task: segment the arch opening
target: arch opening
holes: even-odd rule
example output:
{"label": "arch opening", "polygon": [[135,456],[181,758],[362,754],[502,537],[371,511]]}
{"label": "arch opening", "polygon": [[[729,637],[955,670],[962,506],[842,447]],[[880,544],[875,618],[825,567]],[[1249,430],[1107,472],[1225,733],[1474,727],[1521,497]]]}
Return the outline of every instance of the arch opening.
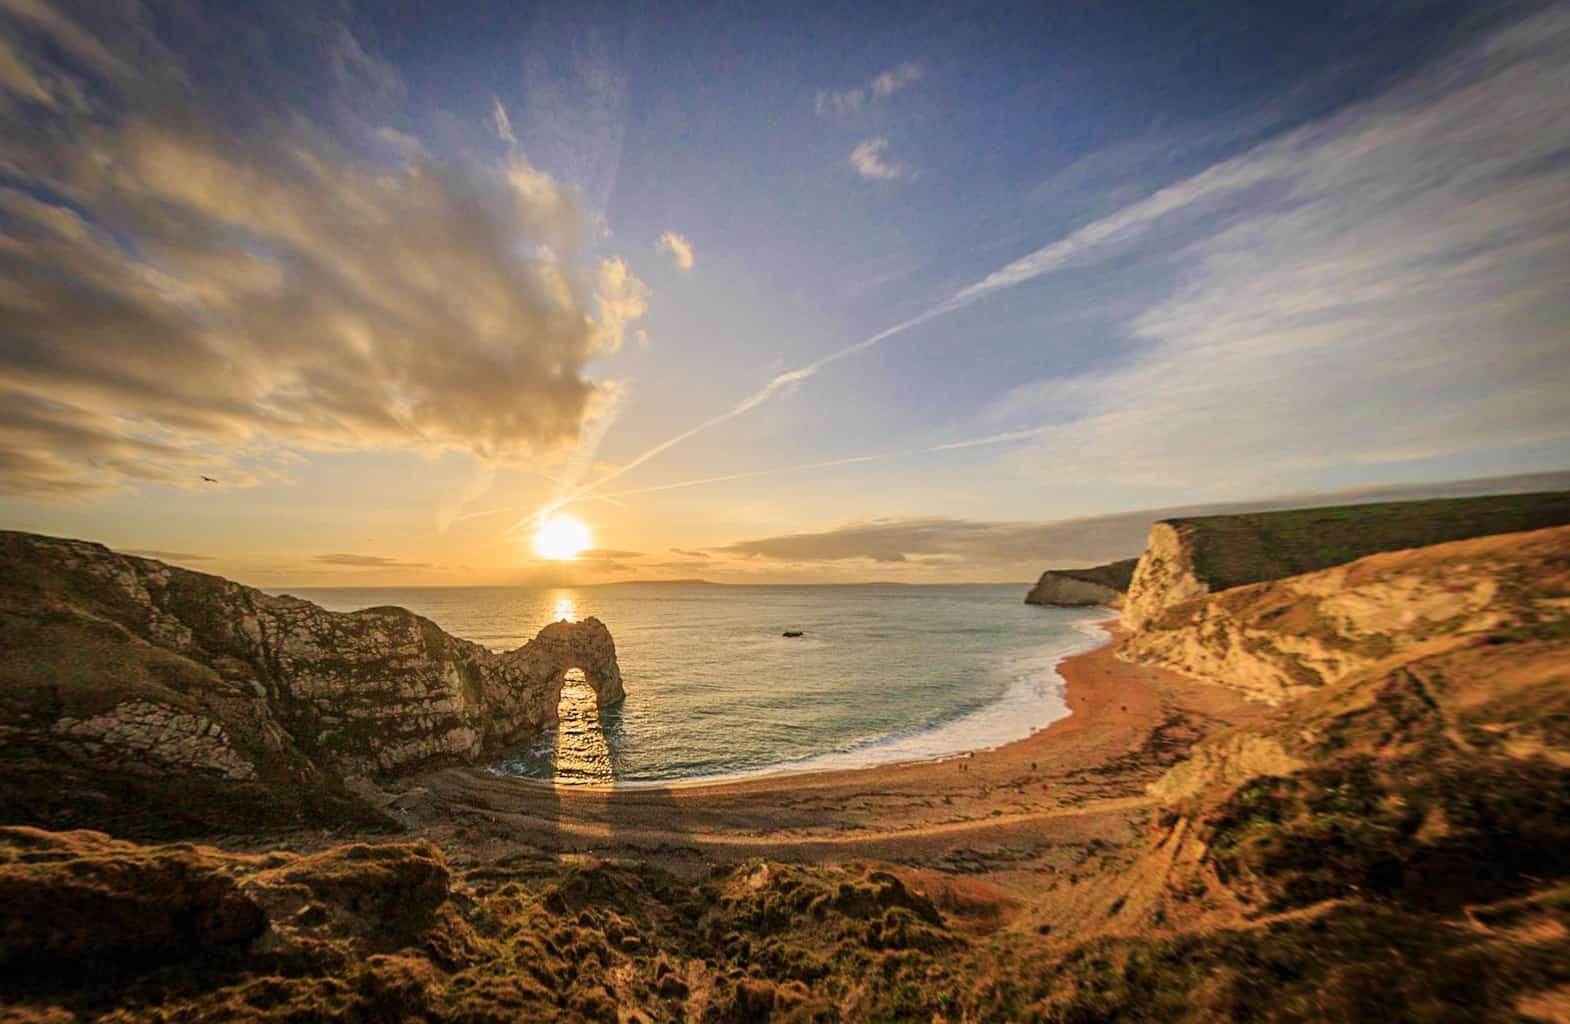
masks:
{"label": "arch opening", "polygon": [[563,673],[557,703],[557,720],[554,752],[552,757],[554,781],[560,784],[610,784],[616,777],[614,760],[606,726],[607,713],[600,705],[598,693],[582,668],[569,668]]}

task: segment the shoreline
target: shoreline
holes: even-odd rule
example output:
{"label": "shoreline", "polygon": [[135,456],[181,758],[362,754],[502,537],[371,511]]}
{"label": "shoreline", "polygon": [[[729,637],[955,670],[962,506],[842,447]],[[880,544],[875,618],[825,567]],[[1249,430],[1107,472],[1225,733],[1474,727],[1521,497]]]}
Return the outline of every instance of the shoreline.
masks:
{"label": "shoreline", "polygon": [[[609,792],[697,788],[843,772],[853,772],[964,760],[1026,741],[1074,714],[1067,692],[1069,684],[1061,669],[1068,661],[1115,643],[1111,628],[1117,621],[1115,608],[1098,608],[1111,618],[1074,624],[1084,640],[1057,652],[1055,660],[1047,668],[1048,677],[1034,685],[1053,689],[1062,709],[1047,720],[1031,727],[1029,732],[982,746],[968,746],[933,754],[905,755],[902,751],[887,759],[875,759],[858,764],[832,764],[836,759],[854,759],[859,750],[832,751],[747,771],[663,780],[631,780],[602,783],[562,783],[510,774],[489,766],[476,768],[502,779],[538,787],[573,792]],[[950,731],[959,730],[980,719],[999,714],[1011,701],[1012,689],[988,705],[957,718],[926,729],[883,737],[862,747],[859,752],[871,755],[880,748],[887,752],[924,742],[931,742]],[[1044,695],[1040,703],[1045,706],[1049,699]]]}
{"label": "shoreline", "polygon": [[1059,662],[1070,714],[1020,740],[965,755],[856,768],[772,774],[729,781],[641,786],[561,786],[496,776],[481,768],[448,768],[412,780],[389,806],[406,828],[432,839],[462,862],[481,862],[528,848],[555,854],[629,858],[687,872],[754,857],[820,862],[849,856],[937,865],[1000,857],[1002,876],[1034,877],[1072,865],[1094,844],[1126,842],[1155,803],[1145,787],[1183,757],[1193,743],[1231,725],[1252,721],[1269,710],[1232,689],[1117,658],[1120,630],[1109,620],[1097,625],[1110,640]]}

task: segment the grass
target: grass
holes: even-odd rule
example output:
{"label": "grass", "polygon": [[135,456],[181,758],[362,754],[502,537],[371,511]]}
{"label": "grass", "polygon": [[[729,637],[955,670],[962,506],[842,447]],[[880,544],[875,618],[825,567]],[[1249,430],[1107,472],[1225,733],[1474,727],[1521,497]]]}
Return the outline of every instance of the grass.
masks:
{"label": "grass", "polygon": [[1138,557],[1082,569],[1062,569],[1048,570],[1054,575],[1108,587],[1121,592],[1127,592],[1135,568],[1139,561]]}
{"label": "grass", "polygon": [[[1518,1000],[1570,982],[1570,886],[1546,885],[1528,897],[1474,908],[1470,921],[1359,896],[1252,927],[1066,941],[1008,930],[970,938],[895,873],[863,865],[813,866],[749,863],[684,883],[648,866],[522,859],[459,873],[428,843],[352,845],[308,855],[272,854],[242,864],[193,847],[91,849],[94,840],[64,836],[66,860],[29,838],[8,858],[0,835],[0,887],[31,879],[19,892],[54,909],[32,929],[9,933],[4,952],[13,970],[42,949],[69,949],[86,966],[99,946],[131,950],[140,958],[108,972],[79,970],[55,977],[0,972],[12,1002],[89,1017],[113,1007],[116,1020],[199,1019],[503,1021],[525,1019],[584,1021],[1002,1021],[1095,1024],[1114,1021],[1513,1021]],[[79,906],[64,898],[89,878],[99,895]],[[119,930],[95,927],[106,909],[124,917]],[[246,948],[266,924],[271,940]]]}
{"label": "grass", "polygon": [[1488,535],[1540,529],[1570,523],[1570,491],[1550,493],[1371,504],[1165,520],[1191,541],[1197,577],[1216,591],[1315,571],[1381,552],[1412,548]]}

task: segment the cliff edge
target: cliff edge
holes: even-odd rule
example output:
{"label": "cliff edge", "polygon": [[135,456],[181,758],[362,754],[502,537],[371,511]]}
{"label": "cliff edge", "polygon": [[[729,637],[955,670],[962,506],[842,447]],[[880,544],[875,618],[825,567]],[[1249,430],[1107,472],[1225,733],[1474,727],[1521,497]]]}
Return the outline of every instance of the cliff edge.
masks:
{"label": "cliff edge", "polygon": [[[1054,926],[1107,937],[1089,948],[1139,962],[1144,983],[1172,998],[1180,1019],[1187,987],[1197,978],[1249,977],[1258,954],[1240,949],[1254,933],[1294,978],[1311,962],[1329,964],[1335,983],[1300,989],[1308,1001],[1280,1019],[1565,1019],[1536,1012],[1570,991],[1566,937],[1570,906],[1570,526],[1374,554],[1336,568],[1232,589],[1174,606],[1123,640],[1119,654],[1268,699],[1275,705],[1259,719],[1201,741],[1147,788],[1160,809],[1133,843],[1083,864],[1045,898]],[[1392,948],[1403,951],[1378,978],[1404,993],[1350,992],[1348,977]],[[1325,1013],[1326,991],[1356,1006],[1355,1012]],[[1143,992],[1126,1005],[1149,1011],[1151,997]],[[1461,982],[1469,965],[1486,983]],[[1200,935],[1225,936],[1208,951]]]}
{"label": "cliff edge", "polygon": [[1025,598],[1025,603],[1050,606],[1117,606],[1128,588],[1138,559],[1133,558],[1083,569],[1053,569],[1045,571]]}
{"label": "cliff edge", "polygon": [[[270,595],[225,579],[115,552],[92,543],[4,531],[0,536],[0,766],[5,821],[69,821],[76,798],[124,812],[140,800],[150,820],[167,811],[174,832],[182,815],[199,814],[216,799],[282,818],[310,819],[323,804],[351,803],[341,783],[356,776],[391,777],[434,766],[480,762],[554,722],[564,674],[581,668],[603,707],[624,699],[613,639],[598,619],[549,624],[527,645],[501,654],[447,634],[429,620],[393,606],[336,614],[299,598]],[[79,818],[101,822],[84,807]]]}
{"label": "cliff edge", "polygon": [[1570,492],[1560,492],[1382,503],[1162,520],[1152,526],[1144,555],[1138,560],[1122,606],[1122,625],[1135,632],[1160,616],[1165,609],[1205,594],[1313,572],[1382,552],[1422,547],[1483,536],[1529,531],[1570,524]]}

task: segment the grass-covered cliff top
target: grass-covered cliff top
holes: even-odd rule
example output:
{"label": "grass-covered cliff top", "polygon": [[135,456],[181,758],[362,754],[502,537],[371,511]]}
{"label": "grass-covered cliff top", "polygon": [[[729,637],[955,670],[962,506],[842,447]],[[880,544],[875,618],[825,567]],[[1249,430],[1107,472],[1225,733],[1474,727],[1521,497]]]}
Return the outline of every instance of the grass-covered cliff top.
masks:
{"label": "grass-covered cliff top", "polygon": [[1418,547],[1488,535],[1525,531],[1570,524],[1570,491],[1368,504],[1163,520],[1176,528],[1191,544],[1196,575],[1214,591],[1288,577],[1342,564],[1376,553]]}
{"label": "grass-covered cliff top", "polygon": [[1102,565],[1078,569],[1059,569],[1049,570],[1050,574],[1108,587],[1121,592],[1126,592],[1139,559],[1135,557]]}

